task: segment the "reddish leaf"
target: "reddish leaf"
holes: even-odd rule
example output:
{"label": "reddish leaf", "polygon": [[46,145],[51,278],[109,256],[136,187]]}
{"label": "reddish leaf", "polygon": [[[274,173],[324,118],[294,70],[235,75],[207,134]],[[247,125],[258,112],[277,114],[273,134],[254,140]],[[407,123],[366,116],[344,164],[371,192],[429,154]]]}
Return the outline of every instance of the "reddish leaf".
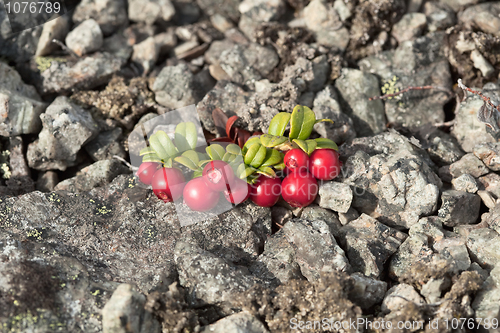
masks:
{"label": "reddish leaf", "polygon": [[259,135],[263,133],[258,132],[254,132],[253,134],[246,130],[238,127],[235,124],[239,117],[235,116],[228,117],[220,108],[216,108],[212,113],[213,118],[220,135],[224,135],[224,133],[220,130],[224,127],[227,137],[222,137],[209,140],[209,142],[231,142],[237,144],[242,148],[243,146],[250,137],[254,135]]}
{"label": "reddish leaf", "polygon": [[233,116],[228,119],[225,127],[226,131],[226,135],[231,138],[232,138],[237,134],[233,134],[233,127],[235,127],[234,123],[240,118],[237,116]]}
{"label": "reddish leaf", "polygon": [[214,138],[208,141],[213,142],[228,142],[233,143],[233,140],[231,138],[225,137],[221,137],[217,138]]}
{"label": "reddish leaf", "polygon": [[223,136],[226,126],[228,119],[227,115],[219,108],[215,108],[212,112],[212,117],[217,130],[220,136]]}

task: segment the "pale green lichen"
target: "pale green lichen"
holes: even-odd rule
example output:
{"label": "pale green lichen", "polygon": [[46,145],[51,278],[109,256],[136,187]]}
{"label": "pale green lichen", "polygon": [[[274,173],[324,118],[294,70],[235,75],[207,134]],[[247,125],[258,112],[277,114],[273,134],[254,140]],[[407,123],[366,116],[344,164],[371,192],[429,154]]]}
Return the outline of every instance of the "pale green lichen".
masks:
{"label": "pale green lichen", "polygon": [[37,69],[41,72],[43,72],[49,68],[51,68],[50,67],[54,61],[57,62],[63,62],[61,63],[67,62],[67,59],[60,57],[37,57],[35,60],[36,66],[37,64]]}
{"label": "pale green lichen", "polygon": [[[382,86],[381,89],[383,95],[388,94],[392,94],[397,93],[401,90],[395,86],[398,80],[398,76],[394,75],[391,80],[385,81]],[[388,100],[392,99],[397,97],[387,97]]]}
{"label": "pale green lichen", "polygon": [[11,171],[10,170],[8,161],[9,159],[10,151],[6,150],[0,153],[0,172],[2,176],[3,179],[10,179],[11,175]]}

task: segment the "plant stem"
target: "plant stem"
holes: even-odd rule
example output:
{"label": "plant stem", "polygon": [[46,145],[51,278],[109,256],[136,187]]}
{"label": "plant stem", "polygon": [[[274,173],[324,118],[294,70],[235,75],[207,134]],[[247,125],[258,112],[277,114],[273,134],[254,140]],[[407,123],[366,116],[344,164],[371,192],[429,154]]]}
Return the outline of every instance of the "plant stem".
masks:
{"label": "plant stem", "polygon": [[458,87],[469,92],[477,95],[481,97],[484,101],[486,103],[491,107],[499,111],[500,113],[500,105],[496,105],[492,102],[490,98],[484,95],[480,92],[469,88],[463,84],[461,79],[458,79]]}

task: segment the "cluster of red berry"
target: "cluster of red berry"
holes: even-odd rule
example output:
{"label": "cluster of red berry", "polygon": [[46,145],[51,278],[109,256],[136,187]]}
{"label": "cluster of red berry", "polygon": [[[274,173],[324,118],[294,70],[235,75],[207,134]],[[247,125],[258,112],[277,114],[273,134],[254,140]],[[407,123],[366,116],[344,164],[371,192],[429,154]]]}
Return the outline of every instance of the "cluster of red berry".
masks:
{"label": "cluster of red berry", "polygon": [[233,204],[238,204],[250,198],[255,204],[265,207],[270,207],[276,204],[280,196],[293,207],[305,207],[314,201],[318,193],[318,187],[317,180],[331,180],[339,174],[340,168],[339,154],[333,149],[316,149],[310,156],[298,147],[287,152],[284,158],[287,176],[282,180],[278,177],[272,178],[261,174],[254,184],[250,185],[245,181],[238,178],[229,164],[223,161],[215,160],[208,162],[203,169],[202,176],[193,179],[186,183],[184,176],[179,169],[162,167],[160,163],[152,162],[144,162],[140,165],[137,175],[142,183],[151,185],[156,196],[165,202],[177,201],[182,195],[186,205],[191,209],[197,211],[207,211],[215,207],[219,201],[221,191],[227,201]]}
{"label": "cluster of red berry", "polygon": [[318,149],[313,151],[310,156],[298,147],[287,152],[284,157],[286,176],[282,182],[279,177],[273,178],[262,175],[258,178],[255,184],[251,187],[250,198],[253,202],[260,206],[269,207],[275,205],[281,195],[286,202],[294,207],[304,207],[310,205],[315,199],[318,193],[318,185],[317,180],[331,180],[339,175],[341,164],[337,151],[330,149]]}

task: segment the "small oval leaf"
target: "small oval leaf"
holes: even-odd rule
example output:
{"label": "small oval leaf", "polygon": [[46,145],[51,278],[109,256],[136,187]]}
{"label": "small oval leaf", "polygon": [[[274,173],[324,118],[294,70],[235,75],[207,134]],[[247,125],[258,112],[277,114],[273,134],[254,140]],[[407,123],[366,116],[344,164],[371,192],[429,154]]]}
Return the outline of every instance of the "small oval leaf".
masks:
{"label": "small oval leaf", "polygon": [[317,142],[315,140],[311,139],[307,140],[306,139],[307,147],[307,151],[306,151],[308,154],[309,155],[315,150],[317,146]]}
{"label": "small oval leaf", "polygon": [[284,170],[286,166],[284,162],[281,162],[281,163],[274,165],[273,168],[277,170]]}
{"label": "small oval leaf", "polygon": [[143,156],[142,161],[143,162],[155,162],[160,163],[163,161],[155,154],[147,154]]}
{"label": "small oval leaf", "polygon": [[198,165],[196,164],[190,159],[184,156],[179,156],[174,158],[175,161],[183,165],[192,170],[196,170],[198,169]]}
{"label": "small oval leaf", "polygon": [[281,163],[283,160],[284,154],[274,149],[268,149],[266,153],[266,157],[261,165],[261,167],[272,166],[276,164]]}
{"label": "small oval leaf", "polygon": [[[194,124],[190,122],[182,122],[177,125],[175,131],[175,144],[179,152],[188,151],[186,150],[192,149],[196,147],[196,139],[197,141],[196,132],[196,128]],[[194,140],[194,147],[192,145]],[[194,134],[194,139],[193,137]]]}
{"label": "small oval leaf", "polygon": [[290,120],[291,114],[287,112],[281,112],[272,118],[272,119],[269,126],[268,133],[269,134],[276,136],[281,136],[283,135]]}
{"label": "small oval leaf", "polygon": [[159,130],[161,131],[156,132],[155,134],[165,150],[169,156],[175,156],[178,152],[174,144],[171,140],[169,136],[163,131]]}
{"label": "small oval leaf", "polygon": [[241,149],[238,145],[234,144],[228,144],[230,145],[226,146],[226,151],[232,154],[237,155],[241,155]]}
{"label": "small oval leaf", "polygon": [[290,133],[289,137],[292,139],[296,139],[303,140],[308,139],[313,129],[316,119],[314,112],[310,108],[303,106],[297,105],[294,109],[291,116],[290,123]]}
{"label": "small oval leaf", "polygon": [[208,154],[212,160],[222,160],[223,157],[225,153],[225,149],[220,145],[216,144],[213,144],[209,146],[206,148],[207,155]]}
{"label": "small oval leaf", "polygon": [[255,168],[258,168],[263,162],[266,156],[267,148],[261,145],[260,145],[259,149],[252,160],[249,164],[251,166]]}
{"label": "small oval leaf", "polygon": [[165,160],[169,158],[170,156],[165,149],[159,139],[157,133],[163,132],[164,133],[163,131],[159,131],[154,134],[150,136],[149,141],[150,146],[156,153],[160,159]]}
{"label": "small oval leaf", "polygon": [[156,154],[156,152],[150,147],[146,147],[142,149],[141,149],[139,153],[140,157],[141,156],[148,154]]}
{"label": "small oval leaf", "polygon": [[337,144],[333,141],[329,139],[325,138],[316,138],[318,139],[313,139],[316,141],[317,145],[316,149],[331,149],[338,150],[338,148]]}
{"label": "small oval leaf", "polygon": [[272,148],[277,146],[287,141],[288,140],[286,137],[282,136],[276,136],[268,134],[264,134],[260,136],[260,138],[261,144],[265,146],[266,147]]}
{"label": "small oval leaf", "polygon": [[192,177],[192,179],[197,178],[202,176],[202,169],[198,169],[194,171]]}
{"label": "small oval leaf", "polygon": [[276,178],[276,174],[274,170],[272,168],[268,167],[263,167],[261,166],[256,172],[260,174],[262,174],[272,178]]}
{"label": "small oval leaf", "polygon": [[[240,179],[244,179],[251,175],[257,171],[258,170],[252,167],[245,167],[245,165],[243,164],[239,167],[243,170],[238,173]],[[241,167],[242,165],[243,167],[242,169]]]}
{"label": "small oval leaf", "polygon": [[168,158],[166,162],[164,163],[164,167],[168,168],[172,168],[173,166],[173,160],[172,158]]}
{"label": "small oval leaf", "polygon": [[243,154],[245,154],[251,146],[255,144],[260,143],[260,138],[259,136],[255,136],[246,141],[246,142],[243,147],[242,152],[243,150]]}

